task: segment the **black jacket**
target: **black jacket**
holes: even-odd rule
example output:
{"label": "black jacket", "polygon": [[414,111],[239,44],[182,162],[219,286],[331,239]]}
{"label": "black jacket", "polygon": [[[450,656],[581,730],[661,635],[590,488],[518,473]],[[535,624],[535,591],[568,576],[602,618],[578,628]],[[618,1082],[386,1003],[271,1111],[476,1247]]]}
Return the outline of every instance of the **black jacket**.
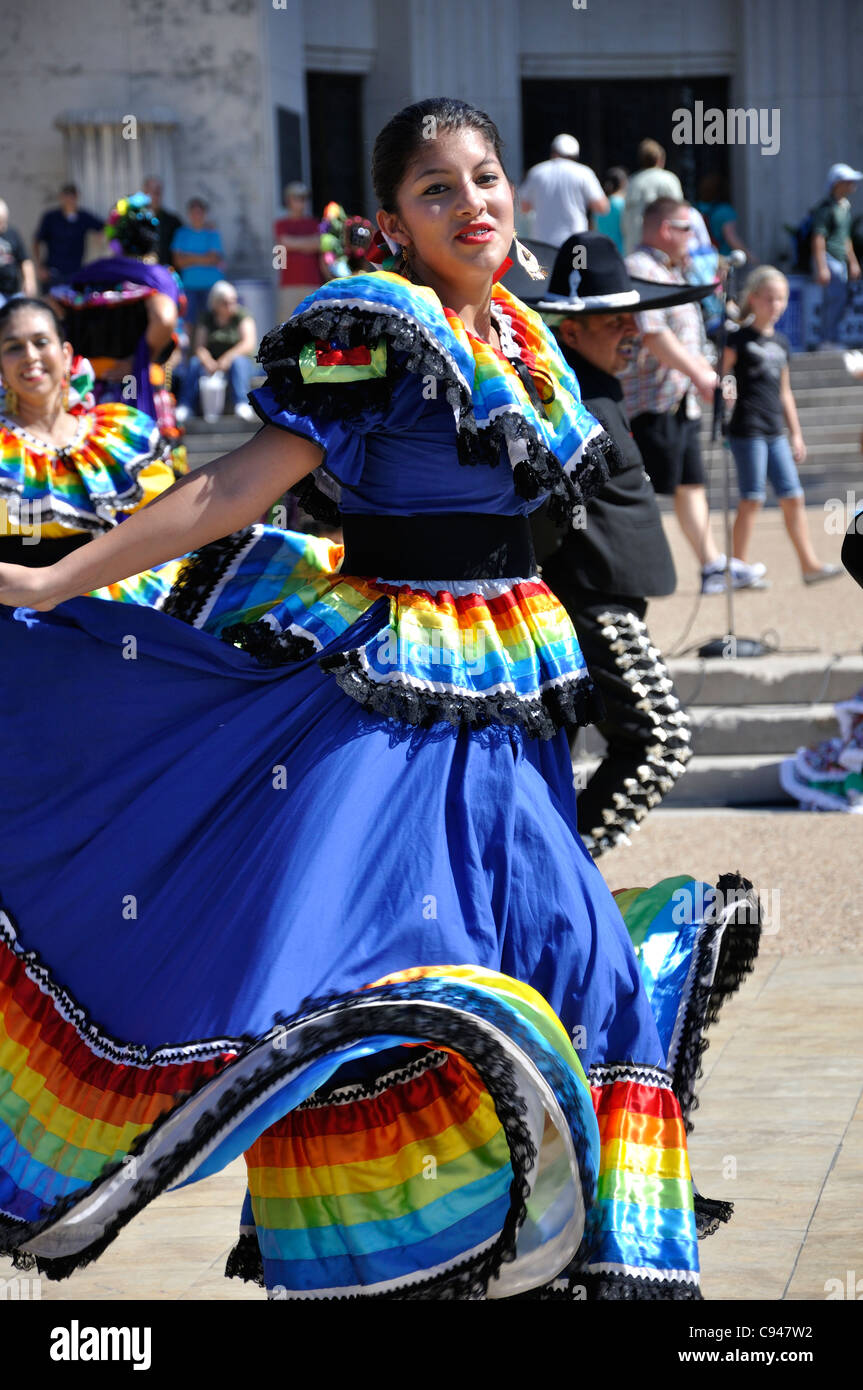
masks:
{"label": "black jacket", "polygon": [[535,528],[535,544],[545,580],[554,591],[556,579],[562,589],[581,589],[609,596],[646,598],[671,594],[676,586],[676,573],[654,493],[622,406],[623,392],[617,379],[592,365],[571,349],[563,348],[564,356],[578,378],[584,404],[613,439],[626,464],[586,506],[586,524],[583,529],[567,529],[556,551],[547,543],[547,524],[539,516]]}

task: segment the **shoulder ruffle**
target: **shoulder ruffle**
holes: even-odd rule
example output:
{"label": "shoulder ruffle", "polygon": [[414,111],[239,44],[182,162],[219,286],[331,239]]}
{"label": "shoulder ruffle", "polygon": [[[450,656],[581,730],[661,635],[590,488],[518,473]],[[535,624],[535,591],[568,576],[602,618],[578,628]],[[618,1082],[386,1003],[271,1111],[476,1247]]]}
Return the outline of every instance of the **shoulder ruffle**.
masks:
{"label": "shoulder ruffle", "polygon": [[[532,335],[520,362],[505,367],[491,349],[476,348],[454,315],[445,314],[435,294],[396,275],[384,272],[329,283],[305,300],[293,317],[264,336],[257,359],[267,374],[267,386],[281,409],[312,418],[360,423],[373,414],[386,417],[396,385],[407,372],[434,385],[435,396],[450,405],[456,422],[458,457],[461,464],[496,466],[509,459],[517,494],[530,501],[548,493],[553,517],[564,524],[622,462],[611,439],[581,405],[576,384],[538,318],[497,286],[495,295],[518,333]],[[381,371],[358,380],[306,379],[303,368],[311,341],[346,353],[364,348],[381,363]],[[301,504],[321,521],[338,519],[332,498],[319,497],[314,474],[305,483]]]}
{"label": "shoulder ruffle", "polygon": [[[116,522],[118,512],[131,510],[146,499],[149,491],[141,482],[142,473],[160,460],[164,452],[157,426],[150,417],[125,404],[102,404],[80,416],[75,439],[63,449],[53,449],[15,423],[0,417],[0,497],[5,503],[11,525],[57,525],[76,531],[102,531]],[[173,480],[165,470],[165,487]]]}

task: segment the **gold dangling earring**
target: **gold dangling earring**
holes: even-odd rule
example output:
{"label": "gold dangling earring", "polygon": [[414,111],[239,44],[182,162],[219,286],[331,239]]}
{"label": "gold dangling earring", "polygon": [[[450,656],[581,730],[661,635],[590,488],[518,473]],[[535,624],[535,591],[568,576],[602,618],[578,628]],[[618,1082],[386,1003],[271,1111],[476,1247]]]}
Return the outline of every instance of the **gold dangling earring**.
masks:
{"label": "gold dangling earring", "polygon": [[18,405],[18,397],[16,392],[9,388],[5,389],[5,407],[6,413],[12,416],[17,415]]}
{"label": "gold dangling earring", "polygon": [[547,273],[540,265],[533,253],[514,236],[513,240],[518,261],[532,280],[537,281],[542,281],[546,279]]}
{"label": "gold dangling earring", "polygon": [[70,375],[68,371],[64,379],[61,403],[63,409],[68,411],[70,396],[70,392],[71,380]]}

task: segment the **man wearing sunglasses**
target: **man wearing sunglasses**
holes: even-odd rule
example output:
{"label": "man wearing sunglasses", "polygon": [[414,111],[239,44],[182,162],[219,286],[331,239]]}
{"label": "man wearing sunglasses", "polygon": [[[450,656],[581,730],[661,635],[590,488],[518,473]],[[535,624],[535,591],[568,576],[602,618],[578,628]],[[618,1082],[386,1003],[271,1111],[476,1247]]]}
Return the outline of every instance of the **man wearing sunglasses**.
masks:
{"label": "man wearing sunglasses", "polygon": [[[621,379],[626,409],[647,472],[657,493],[673,497],[676,517],[701,567],[701,584],[703,593],[721,592],[725,586],[725,557],[718,549],[712,537],[699,435],[701,402],[712,403],[718,377],[703,354],[706,341],[701,313],[693,302],[666,308],[650,309],[636,315],[639,338],[637,355]],[[645,210],[641,243],[625,262],[631,276],[661,284],[687,284],[683,273],[691,231],[689,204],[670,198],[658,198]],[[731,569],[734,587],[762,586],[764,565],[749,565],[732,558]]]}

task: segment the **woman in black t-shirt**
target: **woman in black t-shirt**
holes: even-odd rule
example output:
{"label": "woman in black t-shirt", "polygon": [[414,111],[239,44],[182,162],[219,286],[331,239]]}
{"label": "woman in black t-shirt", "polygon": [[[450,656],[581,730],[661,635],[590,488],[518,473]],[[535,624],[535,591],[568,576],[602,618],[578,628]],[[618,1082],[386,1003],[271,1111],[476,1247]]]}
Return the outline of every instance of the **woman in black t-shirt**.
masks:
{"label": "woman in black t-shirt", "polygon": [[733,529],[733,556],[746,561],[756,517],[765,500],[765,485],[768,477],[780,504],[785,525],[798,556],[804,582],[812,583],[840,575],[841,566],[822,564],[812,546],[805,509],[805,500],[796,465],[805,459],[806,452],[790,382],[790,345],[785,337],[773,329],[788,303],[788,282],[780,271],[770,266],[760,266],[748,277],[740,305],[744,325],[730,335],[723,360],[723,375],[733,369],[737,380],[737,401],[729,427],[729,438],[738,473],[739,501]]}

